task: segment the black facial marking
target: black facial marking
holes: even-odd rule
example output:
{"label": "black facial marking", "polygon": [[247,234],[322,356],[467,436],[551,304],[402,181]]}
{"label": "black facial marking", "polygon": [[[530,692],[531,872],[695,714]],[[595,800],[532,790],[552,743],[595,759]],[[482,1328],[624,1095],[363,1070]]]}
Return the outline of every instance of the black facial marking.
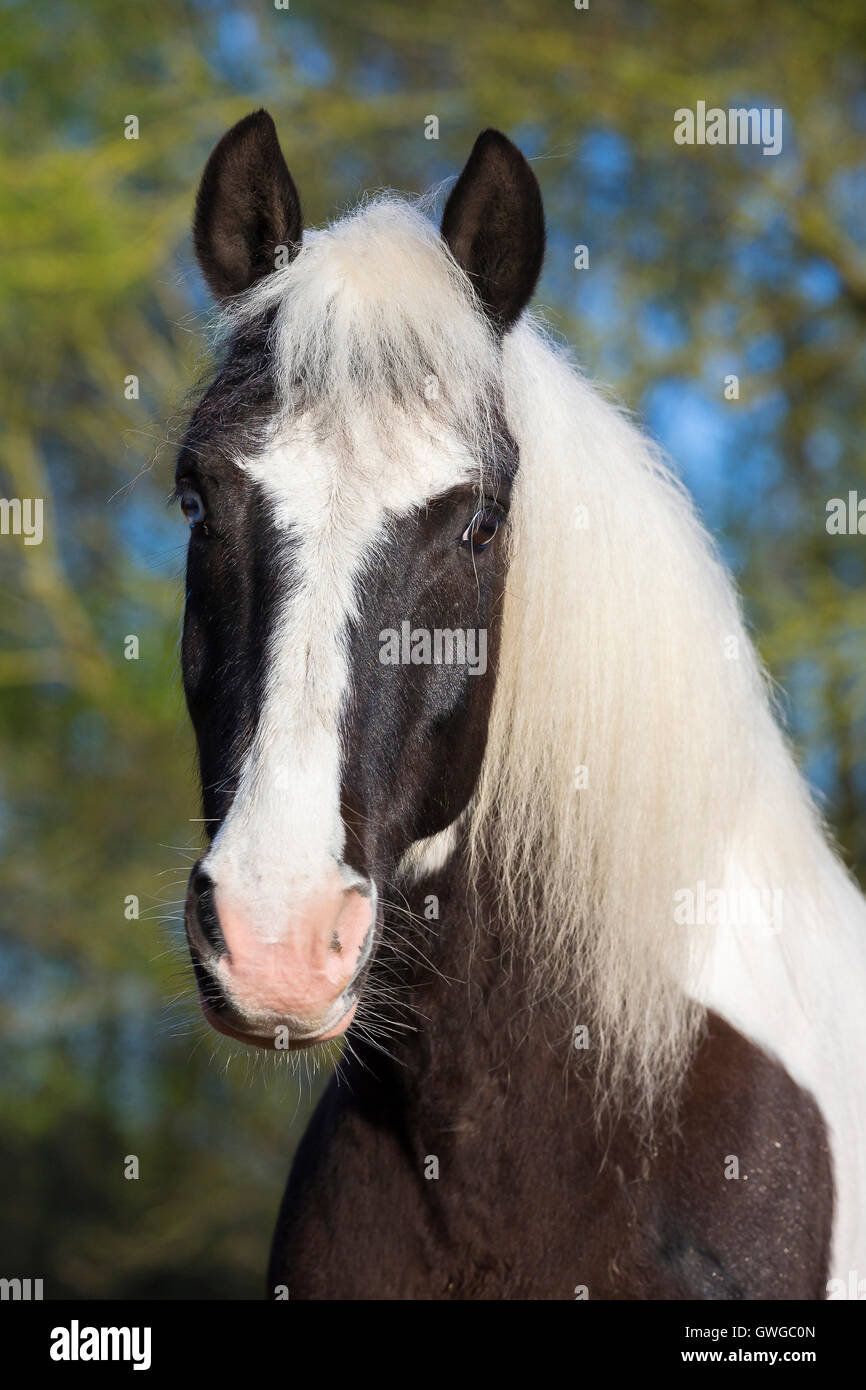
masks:
{"label": "black facial marking", "polygon": [[[501,535],[480,555],[462,544],[462,536],[478,509],[478,486],[462,485],[433,500],[413,518],[401,517],[361,586],[361,609],[349,635],[350,692],[344,711],[342,808],[347,834],[345,857],[349,865],[381,882],[413,841],[435,834],[453,822],[469,801],[480,768],[494,686],[506,565],[507,485],[503,482],[490,506],[502,515]],[[382,664],[382,631],[400,631],[403,623],[418,631],[482,632],[486,648],[486,671],[471,675],[471,664]]]}
{"label": "black facial marking", "polygon": [[253,332],[236,340],[222,367],[194,413],[177,461],[175,494],[189,484],[201,497],[205,512],[204,524],[191,528],[186,571],[186,601],[182,646],[184,691],[198,741],[203,807],[208,834],[212,837],[231,803],[239,773],[259,720],[276,609],[291,574],[291,538],[277,530],[264,497],[237,462],[239,455],[255,455],[274,408],[273,385],[267,367],[266,324],[261,322]]}

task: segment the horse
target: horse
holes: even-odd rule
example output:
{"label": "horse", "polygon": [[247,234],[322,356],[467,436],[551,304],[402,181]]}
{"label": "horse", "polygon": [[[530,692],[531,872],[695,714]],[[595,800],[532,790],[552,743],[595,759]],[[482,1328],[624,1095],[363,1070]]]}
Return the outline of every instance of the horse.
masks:
{"label": "horse", "polygon": [[675,470],[639,427],[589,382],[529,309],[545,251],[540,185],[523,153],[493,128],[480,134],[435,226],[431,200],[379,193],[324,229],[309,230],[270,115],[261,109],[230,128],[202,172],[193,221],[197,262],[218,303],[218,368],[192,413],[177,463],[175,495],[190,527],[181,659],[185,696],[196,738],[207,844],[190,875],[184,926],[204,1017],[220,1034],[294,1058],[315,1045],[337,1064],[294,1157],[272,1244],[266,1291],[271,1299],[824,1299],[866,1264],[864,1104],[866,905],[835,850],[792,756],[730,577]]}

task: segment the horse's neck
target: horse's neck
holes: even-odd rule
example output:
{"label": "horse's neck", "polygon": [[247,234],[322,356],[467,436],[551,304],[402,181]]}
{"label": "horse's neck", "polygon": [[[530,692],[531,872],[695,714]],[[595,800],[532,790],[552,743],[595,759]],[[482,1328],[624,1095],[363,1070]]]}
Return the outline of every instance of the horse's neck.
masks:
{"label": "horse's neck", "polygon": [[569,1020],[562,1009],[537,997],[529,964],[504,946],[496,909],[496,883],[479,883],[477,892],[468,889],[459,850],[445,867],[391,893],[389,901],[403,906],[403,911],[387,908],[380,969],[376,979],[377,1011],[392,1034],[381,1041],[399,1064],[393,1071],[421,1111],[434,1107],[458,1114],[464,1100],[470,1108],[492,1077],[509,1078],[508,1084],[546,1088],[562,1084],[569,1057]]}

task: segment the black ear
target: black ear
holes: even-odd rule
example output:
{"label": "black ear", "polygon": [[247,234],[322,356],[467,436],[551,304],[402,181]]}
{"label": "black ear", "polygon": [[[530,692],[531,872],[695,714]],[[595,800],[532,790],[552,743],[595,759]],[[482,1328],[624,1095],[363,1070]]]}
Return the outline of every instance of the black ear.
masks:
{"label": "black ear", "polygon": [[479,135],[467,163],[449,197],[443,215],[441,233],[456,260],[469,275],[484,306],[502,332],[507,331],[528,303],[537,281],[543,259],[545,235],[542,201],[538,182],[522,153],[500,132],[490,128]]}
{"label": "black ear", "polygon": [[303,225],[299,196],[282,154],[272,117],[261,109],[242,119],[223,136],[208,159],[197,195],[194,222],[194,239],[198,262],[213,293],[220,298],[236,295],[276,268],[277,247],[287,247],[282,264],[292,259],[300,246]]}

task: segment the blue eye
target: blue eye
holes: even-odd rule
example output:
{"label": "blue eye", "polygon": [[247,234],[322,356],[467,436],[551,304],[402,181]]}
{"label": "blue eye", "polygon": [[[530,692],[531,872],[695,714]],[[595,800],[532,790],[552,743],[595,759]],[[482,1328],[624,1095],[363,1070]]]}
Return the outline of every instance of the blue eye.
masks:
{"label": "blue eye", "polygon": [[491,543],[498,529],[499,519],[493,511],[482,509],[476,513],[463,534],[462,539],[463,544],[471,547],[473,551],[483,550]]}
{"label": "blue eye", "polygon": [[186,489],[182,492],[180,503],[182,512],[189,523],[190,527],[194,527],[203,521],[205,516],[205,509],[202,499],[198,493],[191,489]]}

